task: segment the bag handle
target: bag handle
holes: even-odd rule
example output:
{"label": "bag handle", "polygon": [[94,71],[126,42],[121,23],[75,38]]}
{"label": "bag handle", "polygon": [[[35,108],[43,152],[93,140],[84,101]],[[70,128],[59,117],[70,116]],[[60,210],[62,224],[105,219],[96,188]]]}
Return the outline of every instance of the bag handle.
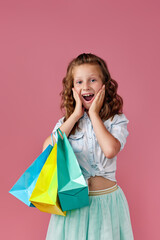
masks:
{"label": "bag handle", "polygon": [[[59,127],[57,130],[57,131],[63,141],[63,134],[61,130],[60,129]],[[59,132],[60,132],[60,133],[59,134]]]}
{"label": "bag handle", "polygon": [[51,133],[52,146],[54,146],[53,135],[53,133]]}

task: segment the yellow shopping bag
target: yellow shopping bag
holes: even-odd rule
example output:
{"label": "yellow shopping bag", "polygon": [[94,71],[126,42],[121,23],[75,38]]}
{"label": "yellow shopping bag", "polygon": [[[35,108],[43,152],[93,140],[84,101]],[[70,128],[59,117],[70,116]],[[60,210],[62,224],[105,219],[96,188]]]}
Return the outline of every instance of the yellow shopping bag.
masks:
{"label": "yellow shopping bag", "polygon": [[57,144],[56,142],[40,173],[34,189],[29,200],[30,200],[33,205],[41,211],[59,215],[66,216],[66,211],[62,211],[59,200],[58,195],[58,190],[57,169]]}

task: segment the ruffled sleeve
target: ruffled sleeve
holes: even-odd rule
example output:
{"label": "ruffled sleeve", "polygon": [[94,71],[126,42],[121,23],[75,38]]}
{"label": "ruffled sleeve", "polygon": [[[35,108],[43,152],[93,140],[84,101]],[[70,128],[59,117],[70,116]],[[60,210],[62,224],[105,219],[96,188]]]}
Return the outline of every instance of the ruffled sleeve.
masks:
{"label": "ruffled sleeve", "polygon": [[62,125],[64,118],[63,116],[61,119],[59,119],[54,128],[52,132],[52,133],[55,138],[57,143],[58,138],[57,133],[57,129]]}
{"label": "ruffled sleeve", "polygon": [[116,138],[118,139],[121,145],[120,152],[123,149],[126,142],[127,137],[129,134],[128,130],[127,129],[127,125],[129,122],[129,121],[124,114],[119,114],[121,115],[116,114],[114,117],[110,127],[111,127],[110,133]]}

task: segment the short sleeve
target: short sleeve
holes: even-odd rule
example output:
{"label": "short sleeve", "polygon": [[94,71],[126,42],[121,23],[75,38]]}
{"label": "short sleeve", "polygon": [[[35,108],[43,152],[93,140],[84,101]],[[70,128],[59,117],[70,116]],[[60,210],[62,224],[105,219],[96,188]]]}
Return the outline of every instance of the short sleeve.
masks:
{"label": "short sleeve", "polygon": [[121,115],[116,114],[113,119],[113,124],[111,121],[111,128],[110,132],[114,137],[118,139],[121,145],[120,152],[123,149],[126,142],[127,137],[129,134],[128,130],[127,129],[127,125],[129,122],[129,121],[124,114],[119,114]]}
{"label": "short sleeve", "polygon": [[59,119],[54,128],[52,132],[52,133],[55,138],[57,143],[58,138],[57,134],[57,130],[63,123],[64,117],[60,118],[62,119]]}

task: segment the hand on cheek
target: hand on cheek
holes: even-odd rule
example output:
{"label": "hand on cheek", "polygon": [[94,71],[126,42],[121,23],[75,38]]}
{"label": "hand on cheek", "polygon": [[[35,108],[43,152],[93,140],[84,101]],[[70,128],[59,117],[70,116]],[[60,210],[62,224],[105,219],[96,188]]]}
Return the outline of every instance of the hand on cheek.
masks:
{"label": "hand on cheek", "polygon": [[74,111],[74,115],[79,118],[82,116],[83,116],[84,112],[84,109],[82,105],[81,94],[82,93],[78,93],[74,88],[72,88],[73,94],[73,96],[76,102],[76,105]]}
{"label": "hand on cheek", "polygon": [[105,85],[102,86],[102,87],[98,92],[96,96],[89,109],[89,113],[93,113],[92,112],[100,114],[99,113],[102,107],[104,99],[105,93]]}

